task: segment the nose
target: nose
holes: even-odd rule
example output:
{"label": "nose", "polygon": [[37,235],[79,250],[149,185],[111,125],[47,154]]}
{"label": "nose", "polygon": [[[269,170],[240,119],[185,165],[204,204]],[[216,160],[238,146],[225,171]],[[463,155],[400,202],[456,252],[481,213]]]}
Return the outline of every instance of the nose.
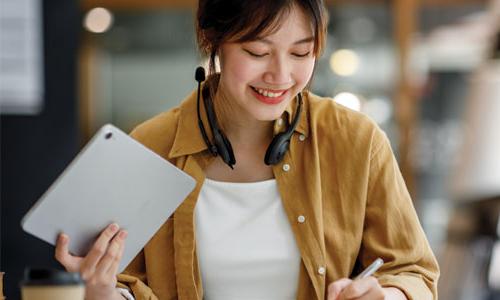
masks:
{"label": "nose", "polygon": [[284,58],[277,55],[272,58],[274,59],[269,60],[269,64],[263,78],[264,82],[277,86],[289,84],[291,81],[291,68],[290,63]]}

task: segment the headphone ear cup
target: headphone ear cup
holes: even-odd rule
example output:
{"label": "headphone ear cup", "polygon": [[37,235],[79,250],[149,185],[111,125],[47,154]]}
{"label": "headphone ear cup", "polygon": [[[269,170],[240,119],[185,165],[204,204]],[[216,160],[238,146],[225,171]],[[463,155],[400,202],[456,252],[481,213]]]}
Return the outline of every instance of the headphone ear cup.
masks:
{"label": "headphone ear cup", "polygon": [[265,156],[264,161],[266,165],[274,165],[280,162],[283,158],[289,147],[290,142],[291,134],[287,132],[282,132],[275,136],[272,141],[267,150]]}
{"label": "headphone ear cup", "polygon": [[300,92],[297,96],[297,111],[292,123],[287,130],[276,135],[273,139],[268,147],[265,156],[264,161],[266,165],[274,165],[281,162],[289,148],[291,138],[296,127],[299,121],[302,109],[302,95]]}
{"label": "headphone ear cup", "polygon": [[232,166],[236,163],[232,147],[229,140],[227,138],[224,134],[224,133],[216,129],[213,133],[214,138],[213,142],[217,149],[217,153],[221,156],[222,160],[232,168]]}

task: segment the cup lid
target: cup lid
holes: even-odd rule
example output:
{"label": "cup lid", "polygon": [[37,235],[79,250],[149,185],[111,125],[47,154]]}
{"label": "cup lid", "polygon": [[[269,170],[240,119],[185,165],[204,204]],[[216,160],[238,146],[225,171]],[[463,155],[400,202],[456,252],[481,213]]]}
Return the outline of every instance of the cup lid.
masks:
{"label": "cup lid", "polygon": [[79,273],[73,273],[59,270],[40,268],[26,268],[24,273],[24,277],[20,285],[26,286],[51,285],[83,285],[84,283]]}

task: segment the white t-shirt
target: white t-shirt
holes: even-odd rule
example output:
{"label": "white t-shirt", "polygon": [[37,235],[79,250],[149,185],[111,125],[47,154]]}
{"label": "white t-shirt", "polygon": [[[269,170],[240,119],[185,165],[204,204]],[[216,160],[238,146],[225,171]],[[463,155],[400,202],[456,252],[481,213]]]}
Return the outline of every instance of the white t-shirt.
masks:
{"label": "white t-shirt", "polygon": [[274,300],[295,299],[296,295],[300,264],[300,254],[279,194],[276,179],[252,183],[234,183],[222,182],[206,179],[202,187],[195,210],[196,246],[204,292],[204,299],[209,300],[244,299]]}

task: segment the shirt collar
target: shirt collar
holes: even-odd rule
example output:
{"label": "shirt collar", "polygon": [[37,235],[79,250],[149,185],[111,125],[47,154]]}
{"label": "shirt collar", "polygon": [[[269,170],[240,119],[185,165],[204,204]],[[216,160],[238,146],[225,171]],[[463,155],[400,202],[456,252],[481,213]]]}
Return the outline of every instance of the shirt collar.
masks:
{"label": "shirt collar", "polygon": [[[179,118],[177,130],[175,134],[174,141],[168,157],[171,158],[198,153],[208,149],[202,136],[198,125],[197,108],[197,90],[193,90],[181,103],[179,107]],[[309,121],[308,123],[309,114],[308,110],[309,92],[303,92],[303,97],[302,112],[295,131],[306,136],[309,134]],[[297,108],[297,102],[292,100],[283,113],[282,118],[290,124],[294,118]],[[212,140],[212,134],[207,119],[202,99],[200,99],[200,115],[209,139]]]}

